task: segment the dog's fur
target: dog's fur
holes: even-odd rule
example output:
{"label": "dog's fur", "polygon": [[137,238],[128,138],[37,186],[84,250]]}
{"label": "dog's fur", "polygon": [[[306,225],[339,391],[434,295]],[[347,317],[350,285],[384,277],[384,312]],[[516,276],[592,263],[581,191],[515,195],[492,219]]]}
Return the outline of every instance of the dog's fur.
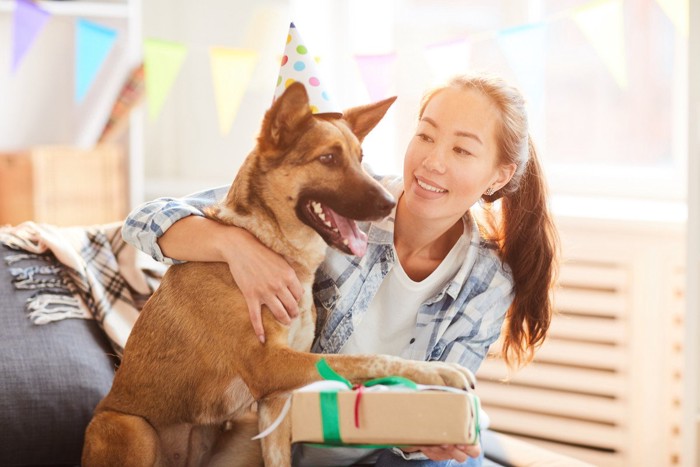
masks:
{"label": "dog's fur", "polygon": [[[299,304],[300,316],[288,326],[279,323],[266,308],[262,312],[267,341],[262,345],[251,328],[245,301],[225,264],[191,262],[170,267],[161,285],[145,306],[132,331],[110,393],[100,402],[86,431],[82,466],[144,466],[259,465],[262,461],[260,444],[249,440],[259,427],[267,427],[276,417],[290,391],[319,379],[315,365],[322,356],[308,352],[314,336],[315,314],[312,297],[313,274],[322,261],[328,244],[348,253],[358,252],[352,241],[344,243],[340,233],[355,229],[353,221],[338,230],[329,229],[317,214],[321,203],[327,220],[335,224],[341,216],[357,220],[379,219],[389,214],[396,202],[361,166],[361,141],[383,116],[394,99],[347,110],[342,118],[311,115],[305,88],[299,83],[291,85],[266,113],[257,144],[242,166],[225,200],[207,210],[208,217],[245,228],[291,263],[305,290]],[[331,367],[354,382],[392,374],[405,376],[421,383],[465,387],[471,383],[469,372],[454,364],[409,361],[386,356],[325,355]],[[290,425],[285,422],[262,442],[262,456],[267,466],[290,466]],[[258,401],[257,418],[250,408]]]}

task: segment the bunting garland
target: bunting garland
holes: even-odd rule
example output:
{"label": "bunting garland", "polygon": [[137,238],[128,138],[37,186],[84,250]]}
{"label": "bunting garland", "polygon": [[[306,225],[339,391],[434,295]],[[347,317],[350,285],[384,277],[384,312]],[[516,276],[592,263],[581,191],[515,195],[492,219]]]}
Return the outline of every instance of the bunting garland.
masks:
{"label": "bunting garland", "polygon": [[[542,100],[544,89],[545,57],[542,46],[545,42],[548,24],[554,21],[571,20],[577,25],[618,86],[624,90],[628,81],[625,46],[623,0],[592,0],[584,5],[559,12],[537,22],[510,28],[483,32],[424,47],[424,58],[434,80],[442,81],[448,76],[468,69],[475,44],[488,40],[496,40],[523,90],[531,102]],[[242,98],[247,89],[258,58],[255,51],[249,50],[214,47],[209,49],[212,78],[221,133],[225,134],[230,130]],[[148,106],[151,119],[157,118],[188,52],[186,45],[157,39],[145,39],[144,44],[144,61]],[[79,18],[76,22],[76,38],[75,99],[78,104],[86,97],[95,79],[118,38],[115,30]],[[52,15],[30,0],[15,0],[12,18],[11,57],[11,73],[16,74],[27,53]],[[358,55],[354,57],[371,100],[378,100],[389,95],[397,54],[393,53],[378,55]],[[688,12],[689,0],[655,0],[658,5],[682,37],[688,38]]]}
{"label": "bunting garland", "polygon": [[689,7],[689,0],[657,0],[657,2],[666,15],[667,15],[675,27],[684,38],[688,38],[689,32],[689,17],[688,13]]}
{"label": "bunting garland", "polygon": [[463,72],[469,65],[471,54],[471,43],[469,39],[465,38],[430,45],[425,48],[425,57],[431,72],[433,79],[436,83],[441,83],[451,76]]}
{"label": "bunting garland", "polygon": [[384,98],[388,97],[391,84],[394,80],[392,77],[392,67],[396,59],[396,54],[384,54],[380,55],[356,55],[355,59],[368,92],[371,101],[378,101]]}
{"label": "bunting garland", "polygon": [[528,104],[538,106],[544,102],[546,58],[545,54],[546,28],[544,23],[534,23],[527,25],[510,28],[499,32],[497,39],[510,67],[514,72],[520,88],[528,98]]}
{"label": "bunting garland", "polygon": [[608,68],[613,78],[620,88],[626,88],[627,82],[626,59],[625,50],[623,8],[622,0],[603,0],[589,4],[575,10],[573,17],[577,24]]}
{"label": "bunting garland", "polygon": [[45,25],[51,15],[30,0],[16,0],[13,16],[12,29],[12,58],[11,69],[14,74],[17,70],[19,65],[34,41]]}
{"label": "bunting garland", "polygon": [[146,90],[150,118],[155,121],[179,72],[187,53],[186,47],[179,43],[155,39],[146,39],[144,43],[144,63]]}
{"label": "bunting garland", "polygon": [[250,50],[216,47],[211,47],[210,56],[212,75],[218,113],[221,135],[227,134],[230,130],[242,98],[247,88],[258,58],[256,52]]}
{"label": "bunting garland", "polygon": [[108,54],[114,45],[117,34],[115,30],[91,22],[83,19],[78,19],[76,26],[76,64],[75,97],[77,102],[82,102],[91,86],[96,76]]}

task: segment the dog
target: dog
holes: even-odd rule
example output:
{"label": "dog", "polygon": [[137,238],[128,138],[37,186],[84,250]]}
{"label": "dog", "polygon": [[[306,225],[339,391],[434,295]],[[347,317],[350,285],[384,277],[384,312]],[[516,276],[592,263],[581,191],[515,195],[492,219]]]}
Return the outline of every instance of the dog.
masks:
{"label": "dog", "polygon": [[[361,141],[383,117],[395,98],[349,109],[338,117],[311,114],[305,86],[295,82],[275,101],[265,115],[256,145],[243,163],[225,199],[204,211],[208,218],[245,228],[290,263],[305,289],[299,304],[299,316],[289,325],[280,324],[265,307],[262,316],[267,339],[263,345],[252,330],[245,300],[225,263],[191,262],[170,266],[159,287],[142,310],[128,340],[110,392],[98,405],[86,430],[82,466],[151,466],[250,465],[289,466],[291,462],[291,427],[287,420],[259,444],[250,438],[275,420],[291,391],[320,379],[315,365],[323,356],[309,352],[314,336],[316,313],[311,292],[316,269],[322,263],[328,245],[348,254],[362,254],[367,237],[356,228],[355,220],[376,220],[386,217],[396,204],[392,196],[362,168]],[[439,384],[463,388],[472,385],[471,372],[453,363],[408,361],[392,356],[323,355],[332,368],[354,383],[389,375],[400,375],[425,384]]]}

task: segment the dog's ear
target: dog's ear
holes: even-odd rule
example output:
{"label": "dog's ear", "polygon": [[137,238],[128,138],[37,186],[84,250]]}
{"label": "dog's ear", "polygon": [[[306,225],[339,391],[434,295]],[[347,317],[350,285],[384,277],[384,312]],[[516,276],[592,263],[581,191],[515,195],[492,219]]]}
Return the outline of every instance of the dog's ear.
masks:
{"label": "dog's ear", "polygon": [[397,98],[395,96],[375,103],[348,109],[343,112],[343,118],[361,143],[365,137],[377,124],[383,117],[389,108]]}
{"label": "dog's ear", "polygon": [[309,104],[309,99],[304,85],[298,82],[291,84],[266,113],[261,132],[260,144],[271,145],[275,148],[284,148],[293,143],[300,133],[300,129],[312,120],[312,115]]}

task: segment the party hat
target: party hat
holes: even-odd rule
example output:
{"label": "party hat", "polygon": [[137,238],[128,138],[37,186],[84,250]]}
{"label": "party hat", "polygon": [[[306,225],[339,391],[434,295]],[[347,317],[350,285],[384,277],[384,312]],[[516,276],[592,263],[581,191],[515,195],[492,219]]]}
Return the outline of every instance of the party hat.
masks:
{"label": "party hat", "polygon": [[274,95],[274,99],[278,98],[288,86],[297,81],[303,83],[309,97],[312,114],[333,114],[342,115],[342,109],[332,100],[327,88],[327,82],[320,76],[318,64],[306,46],[293,22],[291,22],[284,52],[281,63],[280,71]]}

